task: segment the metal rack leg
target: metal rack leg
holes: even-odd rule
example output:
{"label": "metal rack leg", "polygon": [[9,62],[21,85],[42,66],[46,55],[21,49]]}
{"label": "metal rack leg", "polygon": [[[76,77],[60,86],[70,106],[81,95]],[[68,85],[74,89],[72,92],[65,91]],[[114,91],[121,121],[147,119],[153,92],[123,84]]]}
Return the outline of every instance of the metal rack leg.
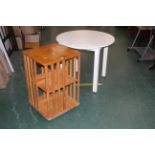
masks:
{"label": "metal rack leg", "polygon": [[139,29],[133,42],[131,46],[132,47],[128,47],[128,51],[132,49],[134,46],[141,31],[141,29]]}
{"label": "metal rack leg", "polygon": [[149,70],[151,70],[155,69],[155,61],[150,67],[149,65]]}
{"label": "metal rack leg", "polygon": [[142,55],[140,56],[142,57],[137,60],[139,61],[143,60],[143,59],[145,56],[148,50],[148,48],[149,48],[152,41],[154,37],[154,35],[152,35],[150,39],[148,44],[147,45],[147,46],[144,51]]}

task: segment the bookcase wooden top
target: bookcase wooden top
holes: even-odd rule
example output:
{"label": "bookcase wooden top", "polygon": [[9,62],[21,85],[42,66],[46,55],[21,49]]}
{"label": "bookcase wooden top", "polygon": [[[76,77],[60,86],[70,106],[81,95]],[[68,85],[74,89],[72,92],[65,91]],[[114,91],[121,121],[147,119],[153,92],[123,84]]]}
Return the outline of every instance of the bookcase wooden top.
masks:
{"label": "bookcase wooden top", "polygon": [[26,57],[27,56],[37,62],[43,65],[46,65],[60,61],[65,59],[65,60],[75,57],[80,56],[80,52],[78,52],[78,51],[61,45],[54,43],[52,44],[44,45],[37,48],[23,51],[23,53]]}

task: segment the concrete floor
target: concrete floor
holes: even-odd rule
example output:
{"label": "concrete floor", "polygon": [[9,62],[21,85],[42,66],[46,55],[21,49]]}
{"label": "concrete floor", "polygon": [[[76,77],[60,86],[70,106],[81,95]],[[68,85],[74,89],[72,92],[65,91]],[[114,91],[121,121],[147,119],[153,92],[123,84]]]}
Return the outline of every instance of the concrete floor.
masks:
{"label": "concrete floor", "polygon": [[[47,44],[52,42],[56,42],[55,38],[57,34],[65,31],[77,29],[90,29],[108,32],[115,36],[116,40],[115,44],[109,48],[109,58],[106,78],[99,77],[99,82],[103,83],[103,85],[99,87],[98,93],[92,93],[92,87],[80,87],[80,106],[51,121],[47,121],[28,104],[27,90],[26,87],[22,53],[21,51],[15,52],[11,55],[11,60],[15,69],[15,73],[12,77],[7,88],[3,90],[0,90],[0,128],[35,128],[64,129],[68,128],[72,129],[77,128],[87,129],[91,128],[104,129],[142,129],[146,128],[148,129],[155,128],[155,70],[149,71],[148,67],[152,62],[145,62],[137,63],[138,55],[132,51],[127,53],[127,48],[133,40],[126,35],[126,27],[87,27],[89,26],[81,27],[59,27],[45,27],[47,28],[41,32],[41,44]],[[81,82],[92,82],[93,66],[93,52],[81,51]]]}

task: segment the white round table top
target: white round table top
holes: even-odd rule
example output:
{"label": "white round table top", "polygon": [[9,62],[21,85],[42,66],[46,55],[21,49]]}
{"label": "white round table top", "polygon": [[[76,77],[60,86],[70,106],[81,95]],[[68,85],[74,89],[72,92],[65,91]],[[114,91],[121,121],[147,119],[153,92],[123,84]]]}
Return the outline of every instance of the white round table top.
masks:
{"label": "white round table top", "polygon": [[60,34],[56,37],[57,42],[61,44],[71,48],[80,49],[92,50],[98,48],[106,47],[109,46],[114,43],[115,39],[113,36],[107,33],[98,31],[90,30],[76,30],[72,31],[68,31]]}

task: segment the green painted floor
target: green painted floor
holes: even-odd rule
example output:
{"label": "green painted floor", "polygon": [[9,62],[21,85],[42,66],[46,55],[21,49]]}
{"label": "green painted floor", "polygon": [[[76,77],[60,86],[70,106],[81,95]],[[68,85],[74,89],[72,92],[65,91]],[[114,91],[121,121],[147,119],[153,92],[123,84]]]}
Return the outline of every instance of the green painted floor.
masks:
{"label": "green painted floor", "polygon": [[[90,29],[108,32],[114,35],[116,39],[116,41],[114,45],[109,48],[109,58],[106,78],[99,77],[99,82],[103,83],[103,85],[99,87],[98,93],[92,93],[92,87],[81,87],[80,100],[80,106],[51,121],[47,121],[31,107],[28,103],[27,91],[26,87],[23,60],[21,51],[14,52],[11,59],[16,72],[12,77],[7,88],[3,90],[0,90],[0,128],[36,128],[63,129],[70,128],[68,129],[78,128],[87,129],[91,128],[104,129],[134,129],[132,128],[140,129],[149,128],[147,129],[155,128],[155,70],[149,71],[148,67],[152,62],[145,62],[137,63],[138,55],[132,51],[127,53],[127,47],[131,45],[132,39],[127,36],[126,31],[126,27],[78,27],[72,26],[74,27],[45,27],[47,28],[41,32],[41,44],[47,44],[52,42],[56,42],[55,39],[56,35],[67,30],[80,29]],[[93,64],[93,52],[81,51],[81,82],[92,82]]]}

